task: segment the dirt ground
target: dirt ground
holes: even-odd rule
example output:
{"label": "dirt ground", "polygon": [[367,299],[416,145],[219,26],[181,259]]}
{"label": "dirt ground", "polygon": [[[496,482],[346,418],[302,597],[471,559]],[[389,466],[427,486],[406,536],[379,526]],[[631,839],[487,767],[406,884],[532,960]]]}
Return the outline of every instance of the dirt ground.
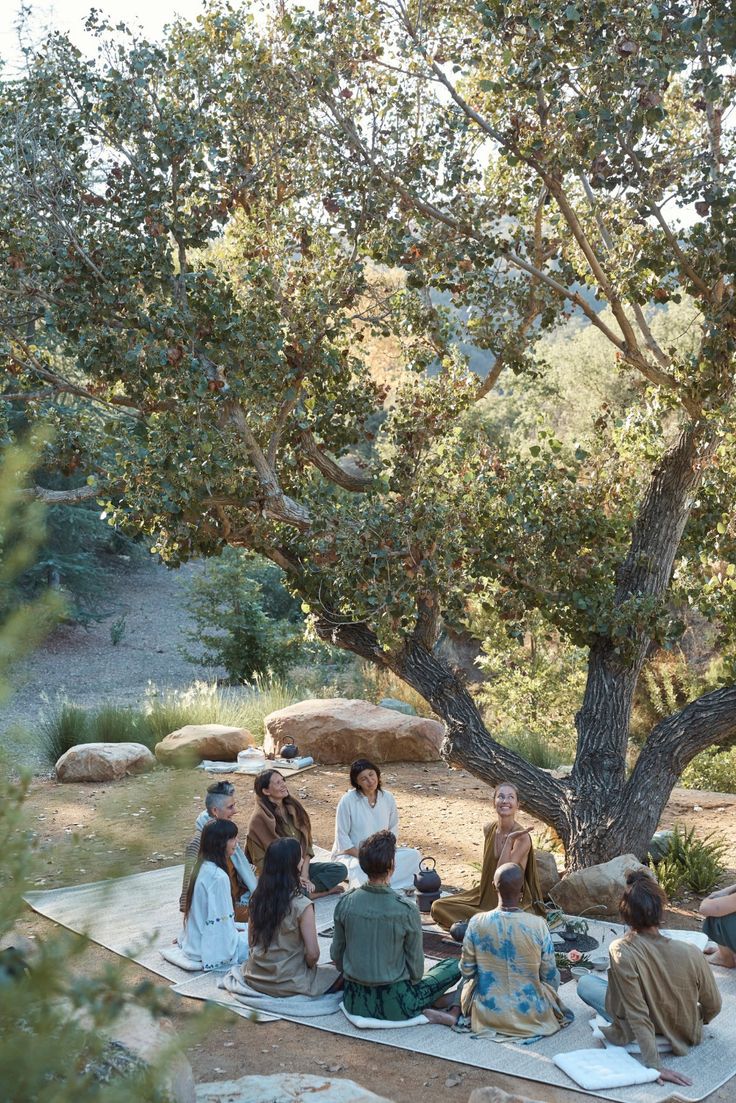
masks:
{"label": "dirt ground", "polygon": [[[159,772],[113,785],[59,785],[48,778],[38,777],[31,784],[27,827],[36,834],[37,851],[32,880],[37,888],[92,881],[114,872],[134,872],[179,862],[208,781],[201,771]],[[198,1082],[234,1078],[250,1073],[269,1074],[284,1071],[327,1072],[350,1078],[398,1103],[425,1103],[428,1091],[439,1097],[465,1101],[473,1088],[491,1084],[549,1103],[578,1102],[581,1095],[421,1055],[378,1047],[286,1022],[256,1024],[225,1014],[222,1021],[187,1051]],[[402,841],[435,857],[445,885],[461,887],[477,876],[483,825],[491,813],[487,788],[464,771],[451,771],[439,763],[387,765],[383,779],[396,797],[400,815]],[[713,830],[728,842],[729,879],[736,880],[736,796],[677,789],[667,807],[661,826],[678,822],[695,826],[701,835]],[[317,842],[331,845],[336,802],[346,788],[346,770],[339,767],[318,767],[292,779],[292,789],[310,810]],[[669,926],[698,927],[697,898],[686,894],[675,902],[666,920]],[[237,819],[244,828],[252,805],[252,779],[234,775],[238,804]],[[201,1004],[172,998],[171,1019],[182,1026],[200,1013]],[[22,933],[42,939],[52,924],[30,912],[21,925]],[[90,970],[115,957],[98,946],[89,946],[79,967]],[[712,1103],[732,1103],[732,1088],[727,1086],[709,1097]],[[131,963],[124,968],[131,980],[151,975]],[[522,815],[524,824],[535,822]]]}
{"label": "dirt ground", "polygon": [[[77,627],[60,628],[23,665],[17,690],[0,715],[0,741],[11,763],[41,769],[36,733],[40,714],[59,694],[88,707],[107,700],[138,705],[151,681],[160,688],[185,686],[204,674],[185,662],[178,650],[188,619],[182,606],[188,580],[201,566],[194,564],[173,573],[153,563],[145,569],[116,572],[110,578],[110,617],[87,630]],[[24,824],[38,843],[30,879],[34,888],[53,888],[180,863],[208,780],[201,771],[162,771],[113,785],[60,785],[40,774],[32,781]],[[326,1072],[350,1078],[397,1103],[425,1103],[427,1097],[465,1102],[473,1088],[492,1083],[546,1103],[581,1103],[582,1095],[364,1042],[349,1042],[335,1035],[285,1022],[255,1024],[223,1011],[219,1026],[210,1026],[187,1052],[198,1082],[285,1071]],[[386,766],[383,780],[396,796],[401,819],[401,841],[435,857],[445,887],[464,887],[477,877],[482,847],[482,826],[491,813],[487,787],[463,771],[451,771],[439,764]],[[695,825],[700,834],[717,831],[728,843],[729,878],[736,881],[736,797],[676,789],[663,817],[662,827],[678,822]],[[320,767],[293,778],[293,790],[309,809],[317,842],[331,846],[336,801],[347,787],[347,770],[337,767]],[[697,899],[687,895],[675,902],[667,921],[670,926],[697,927]],[[171,997],[171,1020],[181,1027],[201,1018],[202,1004]],[[77,967],[90,972],[120,958],[92,944],[77,961]],[[252,802],[252,780],[236,776],[240,826],[246,826]],[[46,937],[54,925],[29,911],[19,926],[24,934],[40,939]],[[132,982],[149,977],[166,989],[166,982],[131,963],[123,963],[124,975]],[[118,646],[112,646],[109,625],[124,612],[127,629]],[[728,1086],[710,1097],[709,1103],[733,1103],[733,1090]],[[18,734],[19,724],[29,729],[25,739]],[[537,842],[545,836],[540,824]]]}

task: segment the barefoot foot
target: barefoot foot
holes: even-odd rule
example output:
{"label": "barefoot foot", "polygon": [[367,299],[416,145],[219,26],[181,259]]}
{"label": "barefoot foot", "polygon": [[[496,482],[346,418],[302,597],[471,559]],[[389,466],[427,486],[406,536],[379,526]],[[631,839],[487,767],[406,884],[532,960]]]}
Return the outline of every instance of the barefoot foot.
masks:
{"label": "barefoot foot", "polygon": [[708,955],[707,960],[710,965],[731,969],[736,967],[736,957],[733,952],[725,948],[719,946],[714,952]]}
{"label": "barefoot foot", "polygon": [[455,1009],[450,1011],[443,1011],[433,1008],[427,1008],[422,1013],[428,1020],[432,1024],[449,1026],[451,1027],[455,1025],[459,1016],[459,1009]]}

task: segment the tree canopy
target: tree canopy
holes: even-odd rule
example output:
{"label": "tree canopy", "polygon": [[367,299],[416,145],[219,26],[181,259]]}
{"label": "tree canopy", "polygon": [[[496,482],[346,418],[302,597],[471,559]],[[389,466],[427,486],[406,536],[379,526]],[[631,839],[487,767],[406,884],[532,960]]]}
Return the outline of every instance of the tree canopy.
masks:
{"label": "tree canopy", "polygon": [[[347,0],[310,13],[281,6],[265,24],[243,9],[213,3],[194,24],[177,23],[155,44],[93,19],[101,50],[90,60],[59,35],[29,58],[26,76],[3,82],[0,243],[4,256],[0,313],[6,403],[55,428],[53,449],[90,476],[77,495],[98,498],[117,523],[154,536],[156,549],[172,564],[234,544],[257,551],[280,565],[322,637],[393,670],[422,693],[448,725],[447,757],[491,781],[512,775],[528,808],[559,830],[573,865],[643,846],[680,771],[702,747],[731,738],[736,728],[733,688],[718,689],[655,727],[629,777],[625,761],[632,699],[647,650],[677,638],[679,608],[692,603],[732,631],[736,577],[732,513],[735,247],[732,105],[736,31],[726,3],[476,3]],[[441,626],[462,627],[485,603],[514,631],[532,609],[589,652],[588,681],[577,718],[578,752],[571,779],[554,781],[494,740],[461,680],[434,651]],[[510,440],[484,412],[509,377],[525,388],[544,372],[544,336],[572,319],[603,338],[621,377],[621,406],[599,409],[576,443],[542,427]],[[396,362],[390,389],[372,368],[370,349],[378,337],[391,340]],[[658,341],[658,311],[679,303],[684,330]]]}

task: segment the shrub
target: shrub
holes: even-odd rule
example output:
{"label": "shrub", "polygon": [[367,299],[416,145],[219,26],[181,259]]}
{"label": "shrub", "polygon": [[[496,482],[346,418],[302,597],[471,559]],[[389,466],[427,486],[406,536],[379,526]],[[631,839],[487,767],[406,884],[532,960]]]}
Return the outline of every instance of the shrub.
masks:
{"label": "shrub", "polygon": [[681,825],[675,825],[669,846],[663,858],[656,865],[657,878],[668,896],[675,892],[684,884],[694,892],[701,894],[709,893],[718,884],[726,869],[723,859],[727,851],[726,843],[712,833],[702,837],[697,836],[694,828],[687,828]]}
{"label": "shrub", "polygon": [[48,763],[53,766],[61,755],[75,745],[94,742],[131,742],[142,743],[152,750],[158,740],[153,732],[143,711],[110,704],[106,704],[96,709],[87,710],[68,702],[63,702],[55,707],[43,721],[41,727],[42,752]]}
{"label": "shrub", "polygon": [[44,717],[40,726],[40,732],[43,755],[50,765],[54,765],[63,754],[71,747],[81,743],[91,742],[92,738],[89,734],[88,716],[85,710],[73,704],[62,703],[49,715]]}
{"label": "shrub", "polygon": [[713,746],[698,754],[684,770],[680,780],[681,785],[686,788],[703,789],[726,793],[736,793],[736,748],[732,747],[726,750]]}
{"label": "shrub", "polygon": [[524,731],[512,734],[498,733],[498,740],[505,746],[517,753],[531,764],[544,769],[553,769],[570,761],[572,757],[563,753],[543,736],[535,732]]}
{"label": "shrub", "polygon": [[219,558],[208,562],[205,572],[192,581],[186,605],[195,627],[185,632],[186,639],[202,650],[194,653],[185,648],[179,648],[186,659],[197,665],[225,669],[231,682],[247,684],[253,681],[254,676],[268,673],[283,674],[296,659],[299,647],[299,636],[288,622],[275,620],[265,611],[262,585],[251,576],[251,564],[249,558],[237,549],[226,547]]}
{"label": "shrub", "polygon": [[154,691],[150,693],[146,706],[146,721],[154,743],[160,741],[168,733],[187,724],[219,723],[248,729],[258,742],[262,742],[264,731],[264,718],[271,712],[278,710],[312,695],[306,688],[270,675],[256,678],[251,686],[239,688],[231,687],[219,687],[214,683],[198,682],[183,691],[169,691],[159,697]]}

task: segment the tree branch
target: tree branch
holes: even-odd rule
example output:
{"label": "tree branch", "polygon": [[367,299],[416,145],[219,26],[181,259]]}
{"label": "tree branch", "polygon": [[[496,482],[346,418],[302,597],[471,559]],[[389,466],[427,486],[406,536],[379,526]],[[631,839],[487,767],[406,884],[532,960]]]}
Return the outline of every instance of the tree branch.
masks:
{"label": "tree branch", "polygon": [[328,457],[317,444],[311,431],[307,430],[302,430],[299,435],[300,442],[309,461],[330,481],[349,491],[357,493],[366,491],[371,485],[373,481],[373,477],[352,474],[339,464]]}
{"label": "tree branch", "polygon": [[226,418],[234,427],[242,439],[256,470],[257,477],[263,493],[262,513],[267,517],[301,529],[310,528],[311,518],[307,509],[284,493],[278,483],[274,470],[269,464],[248,423],[241,405],[233,400],[226,404]]}

